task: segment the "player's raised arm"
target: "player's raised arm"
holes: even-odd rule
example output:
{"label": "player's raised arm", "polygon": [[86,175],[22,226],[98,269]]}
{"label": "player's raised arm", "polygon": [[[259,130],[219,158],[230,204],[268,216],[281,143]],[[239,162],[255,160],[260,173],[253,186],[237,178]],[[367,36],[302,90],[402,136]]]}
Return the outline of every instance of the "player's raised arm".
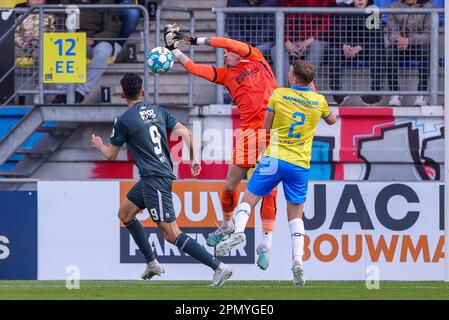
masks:
{"label": "player's raised arm", "polygon": [[196,176],[200,173],[201,169],[200,163],[199,162],[199,158],[196,151],[195,144],[192,133],[190,130],[180,123],[178,121],[175,126],[173,128],[173,133],[178,134],[183,138],[184,142],[189,149],[190,165],[192,176]]}
{"label": "player's raised arm", "polygon": [[172,41],[181,41],[187,44],[194,45],[208,45],[217,48],[222,48],[234,53],[240,56],[245,59],[253,56],[257,58],[263,58],[259,51],[250,45],[246,43],[239,41],[227,38],[221,37],[194,37],[190,35],[185,33],[179,32],[179,27],[175,23],[166,25],[164,31],[164,35],[165,39],[169,38],[169,42]]}
{"label": "player's raised arm", "polygon": [[177,32],[175,39],[181,40],[186,43],[192,45],[208,45],[215,48],[221,48],[234,53],[240,56],[245,59],[255,56],[259,57],[260,55],[252,46],[246,43],[239,41],[227,38],[221,37],[192,37],[187,34]]}
{"label": "player's raised arm", "polygon": [[212,82],[219,84],[224,84],[224,72],[223,67],[218,67],[209,65],[199,64],[196,63],[178,49],[174,49],[172,52],[178,60],[184,67],[188,72]]}
{"label": "player's raised arm", "polygon": [[184,67],[188,72],[212,82],[219,84],[223,84],[224,82],[225,72],[223,67],[218,67],[207,65],[197,64],[180,50],[178,47],[181,40],[175,38],[176,34],[175,32],[180,29],[173,24],[171,25],[167,25],[164,30],[164,39],[166,46],[173,54]]}

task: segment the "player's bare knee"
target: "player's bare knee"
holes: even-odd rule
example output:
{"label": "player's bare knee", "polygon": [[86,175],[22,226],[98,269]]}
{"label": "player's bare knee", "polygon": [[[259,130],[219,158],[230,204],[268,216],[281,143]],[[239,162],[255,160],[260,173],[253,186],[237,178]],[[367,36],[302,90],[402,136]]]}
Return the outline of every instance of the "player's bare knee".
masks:
{"label": "player's bare knee", "polygon": [[238,184],[231,180],[226,180],[224,184],[224,191],[228,193],[232,193],[236,191]]}
{"label": "player's bare knee", "polygon": [[120,208],[118,212],[118,217],[121,222],[125,224],[131,221],[133,217],[133,214],[128,211],[124,209]]}
{"label": "player's bare knee", "polygon": [[168,230],[170,231],[166,231],[164,232],[163,230],[163,235],[165,239],[166,240],[172,244],[174,244],[176,240],[177,236],[172,230]]}
{"label": "player's bare knee", "polygon": [[118,217],[120,221],[124,224],[126,224],[128,222],[125,215],[120,211],[118,213]]}

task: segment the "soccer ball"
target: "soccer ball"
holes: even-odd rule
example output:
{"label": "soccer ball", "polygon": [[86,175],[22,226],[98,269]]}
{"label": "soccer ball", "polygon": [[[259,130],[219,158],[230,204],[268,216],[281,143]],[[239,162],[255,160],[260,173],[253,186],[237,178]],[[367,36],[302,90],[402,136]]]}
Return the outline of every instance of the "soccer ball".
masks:
{"label": "soccer ball", "polygon": [[169,71],[172,67],[174,63],[174,57],[172,53],[167,48],[163,47],[156,47],[147,53],[147,65],[150,72],[155,73],[165,73]]}

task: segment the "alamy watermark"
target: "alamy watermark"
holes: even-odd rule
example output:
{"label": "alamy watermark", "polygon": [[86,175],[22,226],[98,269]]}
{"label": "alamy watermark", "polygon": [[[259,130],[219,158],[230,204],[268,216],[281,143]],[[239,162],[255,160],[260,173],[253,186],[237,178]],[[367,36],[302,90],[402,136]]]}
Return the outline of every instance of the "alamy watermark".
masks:
{"label": "alamy watermark", "polygon": [[69,5],[66,9],[67,18],[66,19],[66,26],[67,30],[72,31],[74,31],[80,29],[80,9],[75,5]]}
{"label": "alamy watermark", "polygon": [[66,279],[66,283],[65,285],[68,290],[74,290],[72,289],[79,290],[80,288],[80,270],[79,266],[75,265],[69,265],[66,267],[65,274],[67,275]]}
{"label": "alamy watermark", "polygon": [[376,289],[380,289],[380,268],[376,265],[368,265],[365,270],[366,278],[365,284],[367,289],[370,290]]}
{"label": "alamy watermark", "polygon": [[365,13],[370,16],[366,18],[366,28],[369,30],[377,30],[381,29],[381,16],[379,7],[378,7],[374,5],[370,5],[365,9]]}

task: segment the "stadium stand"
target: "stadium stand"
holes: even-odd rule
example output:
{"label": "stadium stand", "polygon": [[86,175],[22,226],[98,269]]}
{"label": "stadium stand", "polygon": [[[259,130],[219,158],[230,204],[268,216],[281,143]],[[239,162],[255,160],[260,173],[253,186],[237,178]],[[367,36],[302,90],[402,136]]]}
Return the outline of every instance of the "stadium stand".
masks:
{"label": "stadium stand", "polygon": [[[0,140],[2,140],[7,134],[15,126],[31,111],[32,107],[30,106],[22,106],[20,107],[10,106],[8,107],[0,107]],[[20,150],[19,150],[4,164],[0,167],[0,171],[8,171],[12,170],[19,161],[24,159],[25,155],[30,153],[30,152],[47,134],[43,132],[37,132],[32,134],[30,138],[25,141]],[[49,122],[44,125],[49,126],[54,125],[54,123]]]}
{"label": "stadium stand", "polygon": [[[40,133],[33,137],[34,144],[20,145],[19,149],[29,149],[41,143],[40,149],[31,154],[29,150],[23,150],[23,155],[15,154],[8,159],[7,165],[1,167],[1,171],[11,177],[44,176],[50,172],[58,172],[59,176],[64,176],[64,172],[77,171],[77,176],[87,178],[96,177],[125,178],[132,177],[132,169],[126,153],[121,154],[119,158],[122,162],[122,170],[107,164],[100,163],[96,164],[101,158],[90,150],[90,146],[85,137],[93,130],[108,137],[110,129],[110,122],[114,120],[114,117],[103,118],[98,125],[92,124],[81,125],[71,137],[60,145],[56,153],[43,152],[55,148],[50,146],[42,147],[43,138],[50,134],[46,132],[43,137]],[[136,61],[128,62],[126,57],[120,62],[109,65],[104,74],[100,83],[92,89],[92,94],[88,96],[84,102],[85,105],[101,105],[100,94],[101,87],[110,87],[112,95],[111,103],[123,104],[120,94],[119,80],[125,72],[136,72],[143,74],[142,64],[145,58],[144,47],[140,40],[143,29],[142,20],[126,44],[136,43]],[[166,106],[182,122],[187,123],[189,110],[185,109],[188,101],[188,76],[178,65],[172,71],[160,79],[160,103]],[[197,35],[212,36],[215,31],[215,17],[210,8],[214,6],[224,6],[226,1],[179,1],[165,0],[162,4],[168,6],[188,6],[195,11]],[[195,103],[200,104],[213,103],[215,91],[214,86],[203,80],[195,81],[195,91],[204,93],[195,97]],[[166,12],[162,11],[162,25],[174,20],[182,28],[189,29],[189,16],[181,13]],[[215,63],[215,52],[210,48],[199,48],[195,54],[195,59],[201,63]],[[18,162],[26,158],[32,158],[35,165],[34,172],[26,172],[22,170],[11,171]],[[23,110],[19,115],[15,115],[1,123],[5,133],[17,123],[20,116],[26,116]],[[155,47],[155,24],[153,19],[150,23],[150,47]],[[41,129],[45,131],[51,131],[50,136],[58,136],[62,130]],[[29,70],[34,64],[28,60],[28,65],[23,64],[19,67],[23,70]],[[150,95],[153,95],[153,78],[151,77]],[[15,107],[2,107],[10,113]],[[47,158],[46,164],[41,161],[34,160]],[[39,162],[43,167],[36,166]],[[23,74],[24,79],[29,74]],[[16,78],[16,84],[21,81]],[[52,95],[45,99],[50,100]],[[65,133],[69,133],[66,127]],[[178,90],[173,90],[174,86]]]}
{"label": "stadium stand", "polygon": [[[88,122],[78,122],[74,121],[67,126],[62,126],[53,118],[44,118],[42,123],[33,128],[42,131],[33,135],[31,140],[16,146],[18,152],[14,152],[0,169],[5,176],[28,177],[46,177],[54,175],[60,178],[132,178],[135,174],[127,152],[122,152],[119,156],[119,161],[115,163],[106,163],[90,148],[88,136],[94,131],[105,138],[109,136],[111,123],[114,119],[112,113],[119,114],[117,104],[121,104],[119,80],[125,72],[136,72],[142,74],[145,56],[144,47],[141,40],[143,28],[142,18],[136,29],[127,42],[118,61],[109,64],[101,80],[92,90],[83,103],[86,107],[78,105],[78,116],[88,118],[92,115],[93,106],[105,114],[100,117],[93,116]],[[180,121],[191,125],[196,120],[205,127],[238,128],[238,110],[232,110],[228,107],[214,106],[216,85],[198,78],[194,79],[194,101],[195,107],[190,111],[188,107],[189,76],[178,63],[170,72],[159,78],[160,88],[160,104],[168,108]],[[206,0],[202,1],[188,0],[163,0],[158,4],[165,6],[187,7],[193,9],[195,16],[195,35],[200,36],[211,36],[216,34],[216,16],[211,7],[226,7],[227,0]],[[1,108],[0,124],[3,137],[21,118],[25,119],[35,116],[39,111],[30,112],[30,107],[8,107]],[[326,147],[333,144],[325,139],[314,144],[314,154],[323,161],[318,165],[331,175],[333,171],[330,164],[332,158]],[[182,30],[189,30],[189,15],[185,13],[168,11],[163,10],[161,16],[161,26],[171,22],[176,22]],[[199,63],[216,64],[216,51],[208,46],[197,46],[195,50],[194,60]],[[227,170],[227,164],[214,164],[213,170],[205,170],[200,178],[213,179],[224,178]],[[346,80],[342,78],[343,87],[348,86],[348,76],[353,77],[352,69],[364,77],[367,69],[364,63],[355,62],[346,65],[349,71],[346,75]],[[101,102],[102,88],[110,88],[112,106]],[[404,63],[401,70],[401,77],[415,72],[416,65],[412,61],[408,66]],[[155,47],[155,19],[150,19],[150,48]],[[189,178],[189,173],[186,164],[175,168],[179,178]],[[25,159],[34,165],[32,172],[17,169],[25,167],[16,165]],[[150,77],[149,95],[154,96],[154,77]],[[360,100],[354,100],[347,105],[360,106]],[[54,95],[49,95],[45,98],[47,103],[52,99]],[[30,70],[30,66],[22,65],[21,70]],[[16,98],[13,104],[24,103]],[[60,109],[60,111],[70,112],[71,108]],[[24,104],[31,105],[30,97]],[[129,52],[135,54],[135,59],[129,56]],[[357,78],[349,80],[355,83]],[[323,177],[317,173],[316,178]],[[21,77],[26,78],[26,72]],[[22,81],[16,78],[16,83]]]}

